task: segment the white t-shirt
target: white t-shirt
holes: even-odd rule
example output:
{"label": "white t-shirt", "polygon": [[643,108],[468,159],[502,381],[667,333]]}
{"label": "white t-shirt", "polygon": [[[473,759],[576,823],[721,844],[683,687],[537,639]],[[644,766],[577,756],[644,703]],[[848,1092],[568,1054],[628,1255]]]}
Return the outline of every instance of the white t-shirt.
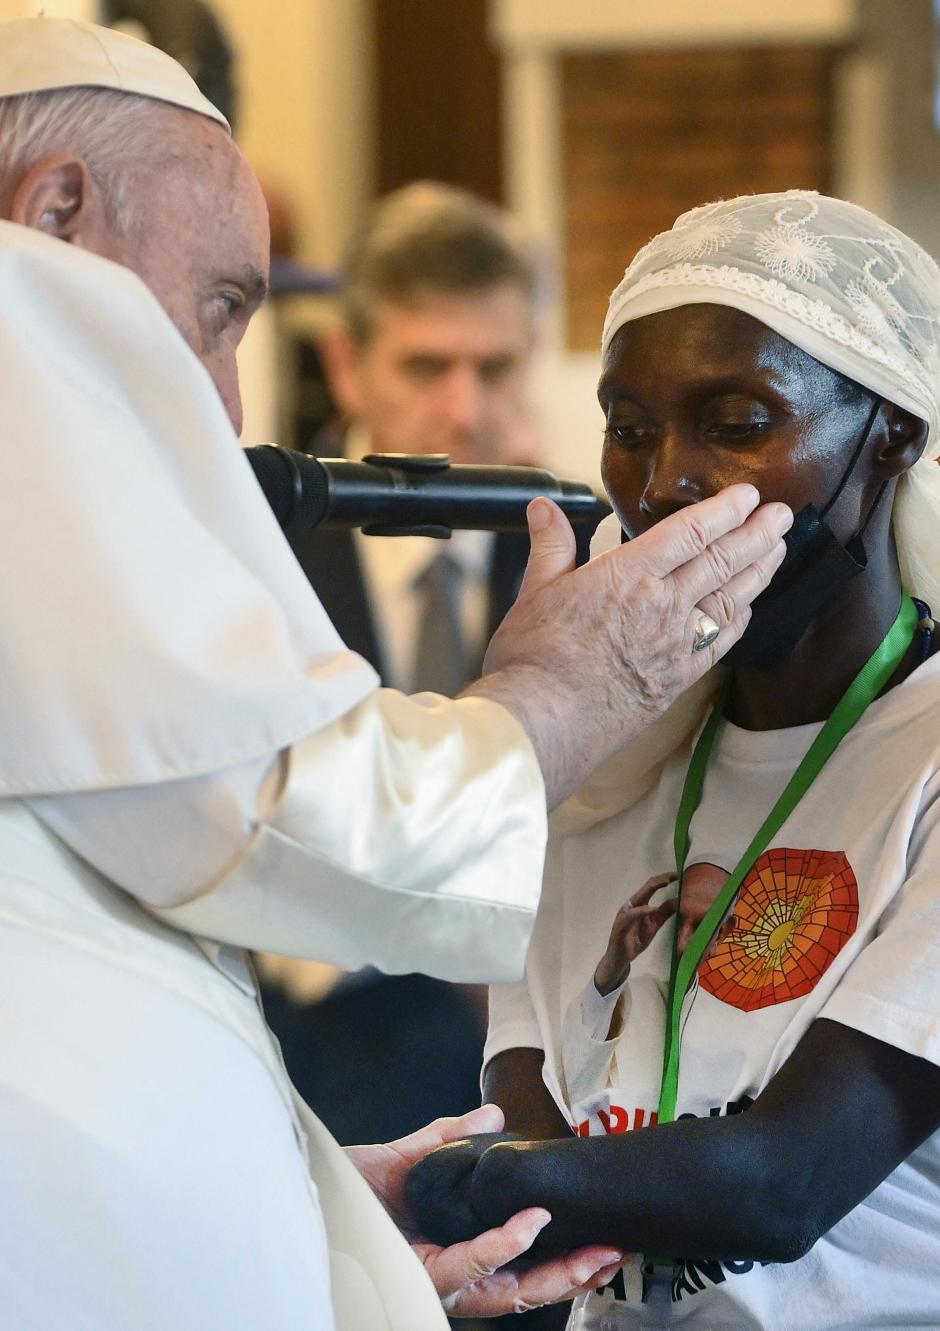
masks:
{"label": "white t-shirt", "polygon": [[[699,1116],[735,1112],[756,1099],[817,1016],[839,1021],[919,1056],[940,1063],[940,881],[940,808],[940,657],[935,657],[864,714],[746,878],[734,909],[734,929],[702,964],[685,1006],[677,1113]],[[591,981],[617,911],[649,876],[671,869],[674,822],[691,749],[687,744],[668,760],[658,783],[637,805],[579,835],[553,839],[525,985],[495,990],[487,1056],[517,1045],[546,1049],[545,1080],[574,1131],[582,1135],[631,1130],[654,1121],[659,1097],[671,940],[670,924],[634,962],[622,993],[601,1001]],[[940,1325],[940,1133],[930,1139],[796,1263],[764,1266],[750,1262],[688,1264],[674,1285],[669,1310],[641,1306],[638,1261],[625,1270],[626,1303],[607,1292],[578,1302],[572,1325],[583,1328],[685,1324],[706,1328],[829,1329]],[[693,822],[688,862],[731,871],[818,731],[818,725],[773,732],[746,732],[727,723],[719,735]],[[612,1011],[619,998],[624,1023],[618,1039],[606,1040]]]}

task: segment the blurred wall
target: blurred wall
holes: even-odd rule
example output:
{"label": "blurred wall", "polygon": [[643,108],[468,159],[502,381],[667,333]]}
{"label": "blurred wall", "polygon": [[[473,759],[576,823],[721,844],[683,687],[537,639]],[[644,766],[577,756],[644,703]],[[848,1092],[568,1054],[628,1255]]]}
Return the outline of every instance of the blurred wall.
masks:
{"label": "blurred wall", "polygon": [[[561,69],[564,54],[569,51],[659,49],[801,42],[846,45],[854,38],[856,19],[854,0],[713,0],[706,6],[695,0],[657,0],[656,4],[626,3],[622,0],[580,0],[576,6],[564,0],[491,0],[491,23],[504,57],[505,159],[506,200],[558,255],[564,253],[564,180]],[[600,357],[594,353],[572,353],[566,349],[561,301],[547,327],[535,394],[550,458],[557,470],[595,480],[599,463],[602,420],[595,396]],[[848,116],[855,118],[854,102]]]}
{"label": "blurred wall", "polygon": [[280,0],[271,6],[254,0],[212,0],[213,7],[223,20],[237,52],[240,90],[240,142],[267,187],[276,190],[289,206],[295,222],[298,255],[310,262],[329,265],[337,260],[346,236],[373,191],[373,64],[367,0]]}
{"label": "blurred wall", "polygon": [[[271,6],[256,0],[210,0],[235,48],[240,99],[239,140],[264,184],[291,216],[297,256],[320,267],[335,265],[348,235],[374,192],[374,85],[369,0],[280,0]],[[246,443],[269,439],[276,435],[281,403],[275,316],[267,312],[254,321],[241,355]],[[100,21],[99,4],[91,0],[0,0],[0,20],[44,12],[50,15]]]}
{"label": "blurred wall", "polygon": [[440,0],[369,0],[376,55],[377,122],[382,128],[377,141],[378,191],[384,193],[420,178],[440,179],[500,203],[503,193],[500,141],[501,107],[499,56],[489,30],[490,0],[460,0],[459,4],[442,4]]}
{"label": "blurred wall", "polygon": [[[349,235],[375,191],[374,68],[369,0],[280,0],[273,6],[254,0],[211,0],[236,50],[239,92],[239,141],[272,198],[272,205],[290,218],[296,258],[318,267],[335,267]],[[284,348],[278,332],[323,318],[324,304],[307,301],[265,310],[253,321],[240,353],[245,422],[242,439],[248,444],[276,439],[290,403],[283,387],[289,376],[278,362]]]}
{"label": "blurred wall", "polygon": [[[564,253],[564,190],[560,70],[565,52],[816,41],[842,49],[834,110],[834,190],[886,215],[940,256],[940,209],[936,207],[940,144],[931,116],[937,43],[932,0],[710,0],[655,0],[487,0],[490,33],[501,62],[502,176],[505,200],[556,255]],[[378,96],[372,9],[401,18],[397,0],[282,0],[271,6],[256,0],[212,0],[238,51],[241,100],[240,140],[266,185],[286,205],[293,219],[298,258],[319,265],[333,264],[377,187]],[[549,463],[573,474],[596,475],[601,420],[593,400],[598,358],[566,351],[560,301],[548,309],[534,405],[542,416]],[[277,348],[269,319],[246,349],[247,439],[270,437],[275,427]],[[98,8],[93,0],[46,0],[47,13],[93,18]],[[309,302],[280,310],[281,321],[316,322],[325,307]],[[36,12],[39,0],[0,0],[0,17]],[[442,67],[442,82],[460,99],[460,61]]]}
{"label": "blurred wall", "polygon": [[[294,218],[299,255],[309,261],[327,265],[337,260],[346,236],[374,191],[373,69],[369,0],[282,0],[270,5],[257,0],[208,0],[224,24],[237,52],[241,118],[239,140],[263,181],[285,199]],[[100,21],[97,0],[0,0],[0,20],[45,12],[50,15]]]}
{"label": "blurred wall", "polygon": [[940,261],[940,136],[933,116],[940,71],[938,52],[940,26],[931,0],[859,0],[859,33],[867,49],[880,54],[883,92],[878,131],[887,142],[885,156],[887,183],[884,211],[888,218],[919,241]]}

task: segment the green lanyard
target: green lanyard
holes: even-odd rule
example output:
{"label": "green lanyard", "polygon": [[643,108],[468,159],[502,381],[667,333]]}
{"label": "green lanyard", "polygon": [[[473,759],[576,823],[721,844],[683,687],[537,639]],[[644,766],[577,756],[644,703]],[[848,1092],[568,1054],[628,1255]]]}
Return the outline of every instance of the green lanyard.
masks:
{"label": "green lanyard", "polygon": [[[879,646],[850,685],[808,750],[783,792],[745,852],[721,892],[691,937],[681,957],[677,953],[679,913],[675,916],[672,963],[667,1006],[667,1024],[658,1119],[661,1124],[674,1120],[677,1101],[681,1018],[685,996],[703,956],[750,868],[795,808],[843,738],[887,684],[906,653],[917,629],[918,611],[909,596],[904,593],[898,617]],[[688,851],[690,823],[701,798],[708,761],[722,718],[722,701],[717,702],[695,747],[682,792],[675,828],[675,851],[680,903],[682,876]]]}

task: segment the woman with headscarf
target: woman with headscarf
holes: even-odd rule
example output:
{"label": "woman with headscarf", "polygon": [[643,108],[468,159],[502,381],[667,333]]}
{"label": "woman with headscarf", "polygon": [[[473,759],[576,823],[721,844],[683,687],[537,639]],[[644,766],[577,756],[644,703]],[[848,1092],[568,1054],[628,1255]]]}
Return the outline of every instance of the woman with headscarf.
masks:
{"label": "woman with headscarf", "polygon": [[612,298],[603,337],[604,479],[616,513],[608,544],[735,480],[747,480],[797,513],[785,561],[727,662],[670,711],[658,728],[615,759],[555,815],[543,900],[524,984],[493,991],[486,1088],[522,1141],[479,1140],[438,1153],[412,1176],[412,1195],[449,1239],[536,1203],[552,1212],[544,1243],[612,1242],[632,1254],[612,1287],[577,1301],[570,1325],[585,1330],[672,1325],[768,1331],[940,1326],[940,664],[929,605],[940,605],[940,270],[912,240],[855,205],[799,191],[718,202],[685,215],[638,253]]}

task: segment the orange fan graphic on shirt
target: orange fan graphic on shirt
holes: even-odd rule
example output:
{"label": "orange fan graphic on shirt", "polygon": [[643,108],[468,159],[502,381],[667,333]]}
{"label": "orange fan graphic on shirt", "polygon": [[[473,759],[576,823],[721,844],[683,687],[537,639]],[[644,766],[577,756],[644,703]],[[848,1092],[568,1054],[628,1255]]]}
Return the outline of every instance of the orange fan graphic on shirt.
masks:
{"label": "orange fan graphic on shirt", "polygon": [[747,1012],[804,996],[815,986],[856,928],[858,913],[857,880],[843,852],[774,848],[761,855],[745,878],[734,910],[734,925],[699,968],[700,988],[734,1007]]}

